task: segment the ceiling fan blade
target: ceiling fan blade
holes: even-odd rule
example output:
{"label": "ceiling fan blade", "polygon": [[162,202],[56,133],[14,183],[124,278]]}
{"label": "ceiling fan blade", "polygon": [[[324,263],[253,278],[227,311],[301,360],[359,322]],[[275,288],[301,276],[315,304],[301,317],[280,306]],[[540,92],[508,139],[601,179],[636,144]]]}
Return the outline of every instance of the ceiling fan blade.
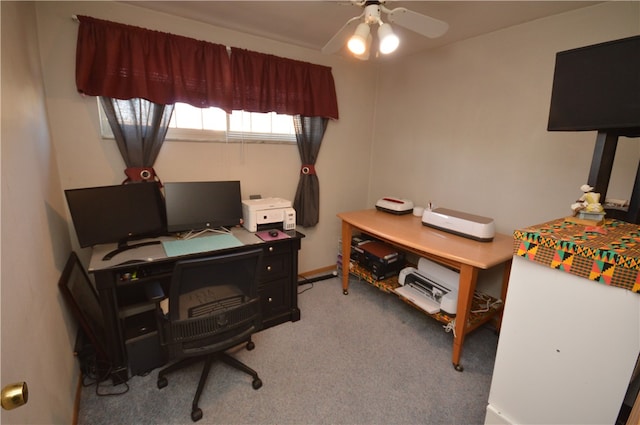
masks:
{"label": "ceiling fan blade", "polygon": [[417,33],[430,38],[436,38],[441,36],[448,31],[449,26],[446,22],[415,12],[414,12],[402,7],[398,7],[388,12],[388,18],[390,22],[395,23]]}
{"label": "ceiling fan blade", "polygon": [[362,14],[348,20],[344,26],[329,40],[321,50],[322,53],[327,54],[332,54],[336,52],[342,48],[346,43],[347,39],[352,35],[355,30],[355,28],[361,19],[363,15]]}

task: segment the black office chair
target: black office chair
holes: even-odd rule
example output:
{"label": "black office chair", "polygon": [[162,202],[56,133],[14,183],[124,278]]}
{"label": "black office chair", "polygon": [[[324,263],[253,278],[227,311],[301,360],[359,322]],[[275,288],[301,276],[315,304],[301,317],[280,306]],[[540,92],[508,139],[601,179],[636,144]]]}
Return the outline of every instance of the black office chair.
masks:
{"label": "black office chair", "polygon": [[196,393],[193,399],[191,417],[194,422],[200,420],[203,415],[198,403],[207,379],[213,360],[221,360],[233,367],[248,374],[253,377],[252,386],[257,390],[262,386],[262,382],[254,370],[223,351],[245,342],[247,350],[252,350],[255,346],[250,336],[261,328],[261,315],[257,280],[262,257],[262,250],[256,249],[251,251],[180,261],[175,264],[169,294],[169,305],[167,315],[159,309],[159,325],[161,341],[168,349],[169,358],[179,361],[159,371],[157,382],[158,389],[167,386],[166,374],[199,361],[205,362]]}

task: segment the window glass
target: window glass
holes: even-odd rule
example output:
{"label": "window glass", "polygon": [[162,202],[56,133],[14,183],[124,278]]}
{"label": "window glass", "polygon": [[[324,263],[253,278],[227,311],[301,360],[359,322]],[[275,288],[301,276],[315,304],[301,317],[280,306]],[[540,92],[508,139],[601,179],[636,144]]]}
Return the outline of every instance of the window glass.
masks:
{"label": "window glass", "polygon": [[[187,104],[176,103],[166,136],[166,141],[179,141],[244,142],[296,143],[292,116],[272,112],[266,113],[253,113],[242,111],[232,111],[231,115],[218,108],[197,108]],[[105,138],[114,138],[105,115],[98,100],[102,135]]]}

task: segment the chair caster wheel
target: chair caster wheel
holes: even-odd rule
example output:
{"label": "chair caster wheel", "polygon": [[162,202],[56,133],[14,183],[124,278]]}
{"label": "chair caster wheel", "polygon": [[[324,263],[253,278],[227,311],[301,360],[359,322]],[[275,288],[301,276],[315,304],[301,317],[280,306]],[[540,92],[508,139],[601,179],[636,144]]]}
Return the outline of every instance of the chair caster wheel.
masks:
{"label": "chair caster wheel", "polygon": [[191,414],[191,418],[193,422],[199,421],[203,416],[202,410],[200,408],[196,408],[192,410]]}
{"label": "chair caster wheel", "polygon": [[349,293],[347,289],[343,289],[343,295],[348,295]]}
{"label": "chair caster wheel", "polygon": [[168,382],[166,378],[164,377],[159,377],[157,381],[157,387],[160,389],[166,387],[168,384]]}
{"label": "chair caster wheel", "polygon": [[256,377],[253,381],[252,384],[253,389],[257,390],[262,387],[262,383],[261,379]]}
{"label": "chair caster wheel", "polygon": [[252,341],[248,341],[246,345],[246,349],[249,351],[253,350],[255,347],[255,343]]}
{"label": "chair caster wheel", "polygon": [[454,364],[454,369],[459,372],[462,372],[464,369],[462,365],[458,364]]}

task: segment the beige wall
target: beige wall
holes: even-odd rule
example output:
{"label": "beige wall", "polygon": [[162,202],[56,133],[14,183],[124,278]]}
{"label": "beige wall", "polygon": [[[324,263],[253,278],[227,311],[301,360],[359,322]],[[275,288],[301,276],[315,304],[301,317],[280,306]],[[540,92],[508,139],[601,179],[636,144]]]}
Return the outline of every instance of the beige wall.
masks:
{"label": "beige wall", "polygon": [[[99,138],[96,99],[77,95],[73,78],[77,24],[69,17],[81,14],[331,66],[338,94],[340,120],[330,122],[317,163],[321,194],[320,225],[300,231],[306,234],[300,256],[300,272],[313,270],[334,264],[339,228],[336,212],[371,207],[379,197],[392,195],[409,198],[420,206],[428,202],[495,218],[498,230],[507,234],[519,227],[566,215],[586,181],[596,133],[549,133],[546,127],[555,52],[639,33],[638,2],[612,2],[520,25],[380,66],[380,76],[374,64],[340,58],[122,4],[98,2],[40,2],[37,7],[44,77],[52,137],[57,149],[63,188],[120,183],[124,166],[114,142]],[[166,142],[154,167],[163,181],[240,179],[244,197],[254,194],[294,198],[300,162],[296,146]],[[619,146],[621,161],[614,170],[622,176],[613,182],[611,196],[628,198],[637,164],[640,145],[624,138]]]}
{"label": "beige wall", "polygon": [[[378,88],[379,101],[376,106],[376,128],[373,144],[368,204],[385,195],[403,196],[423,206],[429,201],[437,205],[495,218],[498,231],[509,234],[517,228],[569,215],[571,204],[581,195],[580,186],[586,184],[596,136],[596,132],[564,133],[546,131],[556,52],[633,35],[640,34],[640,2],[609,2],[516,26],[385,65],[380,74]],[[639,140],[621,138],[609,196],[629,199],[640,153]]]}
{"label": "beige wall", "polygon": [[[100,139],[95,98],[83,97],[76,92],[74,76],[77,24],[71,20],[71,15],[86,15],[223,44],[331,66],[337,89],[340,120],[329,123],[316,166],[320,182],[320,223],[314,228],[299,228],[306,236],[300,256],[300,272],[308,271],[335,264],[339,231],[338,211],[364,208],[366,204],[371,133],[370,121],[373,115],[375,70],[356,60],[345,60],[312,51],[153,12],[125,4],[106,2],[40,2],[37,6],[44,78],[52,137],[57,150],[63,188],[118,184],[124,179],[124,164],[113,141]],[[300,162],[296,145],[273,145],[166,142],[154,167],[163,181],[240,179],[244,198],[254,193],[293,200],[297,186]]]}
{"label": "beige wall", "polygon": [[[595,137],[594,133],[548,133],[546,124],[555,51],[640,33],[640,14],[638,2],[613,2],[521,25],[384,65],[377,82],[375,65],[325,56],[316,52],[115,3],[89,2],[2,2],[2,246],[1,250],[2,384],[26,379],[31,389],[28,407],[2,412],[2,423],[69,423],[78,370],[71,356],[74,333],[55,285],[69,250],[77,244],[74,236],[69,240],[66,225],[70,224],[62,194],[65,188],[121,183],[124,166],[113,142],[99,138],[96,101],[76,94],[74,80],[76,25],[70,15],[82,14],[331,66],[338,91],[340,120],[330,123],[317,165],[321,187],[320,225],[312,229],[301,229],[306,235],[300,257],[302,272],[334,264],[340,232],[336,212],[371,207],[379,196],[403,196],[423,205],[428,199],[440,205],[494,217],[500,231],[510,233],[514,228],[565,215],[586,179]],[[293,198],[299,165],[296,147],[276,145],[234,145],[166,143],[155,166],[163,181],[236,178],[242,181],[244,196],[255,193]],[[612,196],[626,196],[640,156],[636,140],[624,139],[619,149],[623,154],[616,165]]]}
{"label": "beige wall", "polygon": [[1,410],[1,422],[7,424],[71,424],[73,402],[79,371],[73,356],[75,332],[57,288],[57,282],[70,250],[65,208],[55,156],[55,149],[51,142],[47,122],[37,40],[35,5],[30,2],[2,2],[1,6],[1,90],[2,94],[1,135],[1,182],[2,186],[1,237],[1,380],[2,386],[19,381],[26,381],[29,388],[29,400],[26,406],[10,411]]}

